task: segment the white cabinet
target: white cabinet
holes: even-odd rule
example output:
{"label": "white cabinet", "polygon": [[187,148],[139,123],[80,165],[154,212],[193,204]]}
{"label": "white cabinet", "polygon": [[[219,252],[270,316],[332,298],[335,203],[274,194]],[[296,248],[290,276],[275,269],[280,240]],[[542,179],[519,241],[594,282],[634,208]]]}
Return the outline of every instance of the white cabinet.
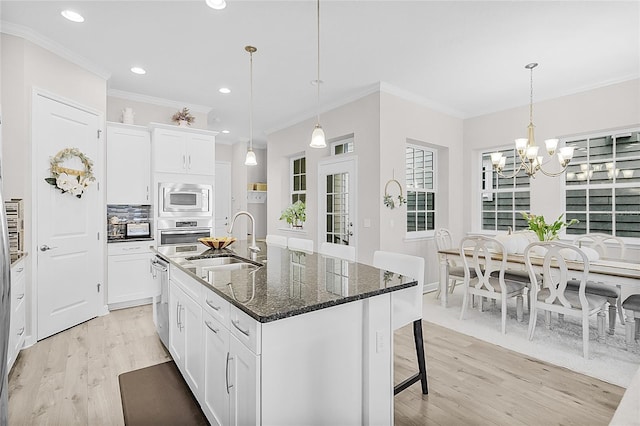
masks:
{"label": "white cabinet", "polygon": [[[170,301],[169,305],[170,313],[169,340],[170,352],[194,395],[200,400],[201,392],[204,375],[204,357],[202,339],[202,309],[198,301],[197,302],[185,292],[179,281],[174,279],[173,272],[170,279]],[[172,272],[177,271],[172,267]]]}
{"label": "white cabinet", "polygon": [[179,129],[174,126],[168,126],[152,123],[153,133],[153,172],[168,173],[175,173],[213,176],[215,172],[215,132],[193,129]]}
{"label": "white cabinet", "polygon": [[150,169],[151,155],[150,134],[146,127],[114,123],[107,123],[107,165],[106,169],[107,183],[107,204],[150,204]]}
{"label": "white cabinet", "polygon": [[229,410],[230,392],[228,392],[228,382],[229,372],[228,368],[229,346],[230,333],[228,329],[206,312],[203,314],[204,328],[204,346],[205,374],[203,386],[204,393],[201,405],[206,416],[211,424],[215,426],[223,426],[229,424]]}
{"label": "white cabinet", "polygon": [[107,298],[108,304],[125,304],[118,307],[151,302],[151,297],[155,294],[152,277],[149,271],[152,256],[148,247],[153,244],[151,240],[141,242],[132,242],[112,243],[108,244],[108,279]]}
{"label": "white cabinet", "polygon": [[260,391],[259,384],[259,356],[255,354],[246,346],[238,340],[235,336],[231,336],[229,348],[229,382],[228,387],[230,394],[229,414],[230,413],[229,425],[254,425],[259,424],[260,412],[260,405],[258,402],[258,396]]}
{"label": "white cabinet", "polygon": [[10,318],[10,331],[7,356],[7,369],[11,369],[19,352],[24,345],[26,325],[25,309],[26,305],[25,299],[26,281],[25,264],[24,259],[22,259],[11,267],[11,298],[10,307],[11,311]]}

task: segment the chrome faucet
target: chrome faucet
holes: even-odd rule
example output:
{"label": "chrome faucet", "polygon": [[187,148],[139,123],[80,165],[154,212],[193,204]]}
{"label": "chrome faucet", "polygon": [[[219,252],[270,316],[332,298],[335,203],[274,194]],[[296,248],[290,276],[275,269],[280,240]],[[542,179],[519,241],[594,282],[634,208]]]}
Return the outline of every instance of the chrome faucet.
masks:
{"label": "chrome faucet", "polygon": [[251,224],[251,239],[249,249],[251,253],[251,260],[257,260],[257,253],[260,252],[260,248],[256,246],[255,235],[255,220],[253,216],[249,212],[245,211],[237,211],[232,218],[227,233],[231,235],[236,220],[239,216],[243,215],[247,216],[250,220]]}

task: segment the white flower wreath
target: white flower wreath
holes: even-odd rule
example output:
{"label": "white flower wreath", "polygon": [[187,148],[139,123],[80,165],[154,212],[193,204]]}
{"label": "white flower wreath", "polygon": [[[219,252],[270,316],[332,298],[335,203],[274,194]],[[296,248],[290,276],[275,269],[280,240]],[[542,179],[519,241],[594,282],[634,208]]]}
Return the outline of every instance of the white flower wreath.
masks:
{"label": "white flower wreath", "polygon": [[[45,178],[45,181],[51,185],[55,186],[63,192],[61,193],[69,192],[80,199],[86,187],[95,180],[92,170],[93,162],[87,157],[77,148],[67,148],[58,152],[50,161],[52,177]],[[84,170],[79,170],[63,167],[64,162],[75,157],[78,158],[84,166]]]}

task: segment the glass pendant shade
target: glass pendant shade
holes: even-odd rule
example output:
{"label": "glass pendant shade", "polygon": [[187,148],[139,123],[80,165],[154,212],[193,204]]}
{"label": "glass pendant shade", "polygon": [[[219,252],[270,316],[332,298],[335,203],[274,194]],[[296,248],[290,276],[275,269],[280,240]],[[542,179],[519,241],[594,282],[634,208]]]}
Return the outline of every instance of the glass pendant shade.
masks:
{"label": "glass pendant shade", "polygon": [[324,132],[320,124],[316,124],[316,125],[312,133],[311,141],[310,143],[310,147],[315,148],[322,148],[326,147],[326,141]]}
{"label": "glass pendant shade", "polygon": [[249,149],[247,152],[245,160],[245,165],[249,166],[253,166],[257,165],[256,155],[255,154],[253,150]]}

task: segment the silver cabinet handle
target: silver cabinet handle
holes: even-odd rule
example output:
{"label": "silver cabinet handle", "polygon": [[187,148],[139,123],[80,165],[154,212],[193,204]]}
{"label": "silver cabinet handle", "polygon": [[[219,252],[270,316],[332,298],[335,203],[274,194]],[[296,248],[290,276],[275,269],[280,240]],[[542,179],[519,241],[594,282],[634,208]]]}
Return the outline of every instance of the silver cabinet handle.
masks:
{"label": "silver cabinet handle", "polygon": [[191,155],[188,155],[188,169],[191,169]]}
{"label": "silver cabinet handle", "polygon": [[184,330],[184,324],[182,318],[184,314],[185,309],[183,305],[181,305],[181,309],[180,322],[181,331]]}
{"label": "silver cabinet handle", "polygon": [[183,169],[184,169],[188,168],[186,166],[186,155],[184,155],[182,156],[183,160]]}
{"label": "silver cabinet handle", "polygon": [[50,247],[47,245],[41,245],[40,247],[40,251],[44,252],[50,250],[58,248],[56,247]]}
{"label": "silver cabinet handle", "polygon": [[24,269],[24,267],[22,267],[18,269],[17,268],[16,273],[21,273]]}
{"label": "silver cabinet handle", "polygon": [[138,246],[136,247],[126,247],[122,249],[126,251],[139,250],[143,248],[144,247]]}
{"label": "silver cabinet handle", "polygon": [[232,320],[232,323],[234,326],[236,328],[242,333],[248,337],[250,332],[250,330],[249,329],[245,330],[240,327],[240,321],[238,320]]}
{"label": "silver cabinet handle", "polygon": [[205,321],[206,326],[212,331],[216,334],[219,332],[219,329],[215,329],[209,321]]}
{"label": "silver cabinet handle", "polygon": [[213,309],[217,311],[219,311],[221,308],[221,306],[215,306],[211,300],[206,299],[206,303]]}
{"label": "silver cabinet handle", "polygon": [[226,366],[225,378],[226,380],[226,388],[228,395],[229,393],[229,389],[234,386],[228,382],[230,382],[229,377],[229,366],[230,360],[234,359],[231,357],[229,352],[227,353]]}
{"label": "silver cabinet handle", "polygon": [[178,302],[176,306],[177,310],[176,311],[176,320],[177,326],[179,330],[181,329],[180,322],[180,303]]}
{"label": "silver cabinet handle", "polygon": [[21,294],[17,296],[17,300],[20,300],[24,298],[24,293]]}

